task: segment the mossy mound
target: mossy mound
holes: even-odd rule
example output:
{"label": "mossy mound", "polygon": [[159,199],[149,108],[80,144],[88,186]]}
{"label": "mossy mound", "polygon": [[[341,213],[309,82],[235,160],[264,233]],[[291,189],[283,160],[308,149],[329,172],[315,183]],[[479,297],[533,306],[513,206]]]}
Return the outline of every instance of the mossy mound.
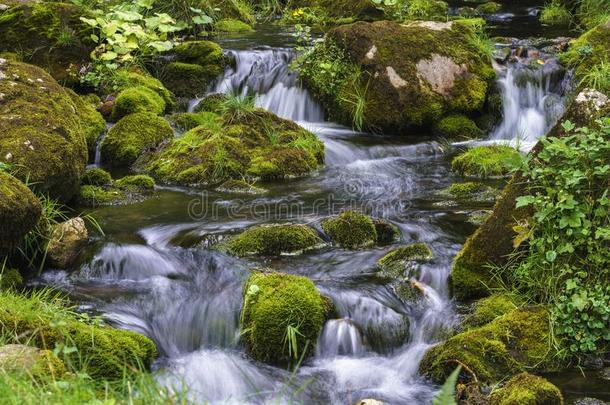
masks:
{"label": "mossy mound", "polygon": [[12,166],[16,177],[31,184],[34,190],[65,202],[71,199],[77,191],[87,160],[87,147],[82,124],[76,112],[78,111],[70,96],[50,75],[40,68],[28,64],[0,59],[0,102],[2,106],[0,113],[0,162]]}
{"label": "mossy mound", "polygon": [[236,19],[232,19],[222,19],[215,23],[214,28],[217,32],[234,33],[239,33],[250,32],[254,31],[252,27],[248,24],[242,21]]}
{"label": "mossy mound", "polygon": [[464,320],[463,325],[465,329],[469,329],[482,326],[507,313],[511,312],[517,308],[516,302],[516,298],[507,294],[493,294],[495,295],[478,300],[474,305],[473,311]]}
{"label": "mossy mound", "polygon": [[551,25],[561,25],[568,26],[572,21],[572,16],[570,12],[567,7],[563,5],[561,1],[557,0],[553,0],[544,6],[540,15],[540,22],[544,24]]}
{"label": "mossy mound", "polygon": [[520,167],[523,158],[520,152],[510,146],[500,145],[492,145],[490,146],[478,146],[467,150],[454,158],[451,164],[453,170],[460,175],[469,177],[486,178],[503,177],[508,175],[514,170]]}
{"label": "mossy mound", "polygon": [[477,182],[466,182],[462,183],[454,183],[449,187],[441,191],[441,194],[448,196],[453,199],[457,200],[461,203],[492,205],[500,194],[500,191],[485,184]]}
{"label": "mossy mound", "polygon": [[191,113],[178,113],[167,117],[170,122],[178,131],[185,132],[195,128],[201,125],[217,124],[220,125],[222,121],[220,116],[212,112],[202,111],[203,112]]}
{"label": "mossy mound", "polygon": [[443,382],[460,363],[463,367],[460,381],[477,380],[485,385],[492,385],[511,375],[521,372],[525,368],[544,371],[556,370],[557,365],[551,355],[548,311],[544,307],[520,308],[508,313],[481,327],[470,329],[454,336],[429,350],[425,355],[420,365],[420,370],[423,375],[437,382]]}
{"label": "mossy mound", "polygon": [[[163,100],[166,106],[166,111],[172,110],[175,105],[175,99],[174,94],[165,87],[160,80],[157,79],[144,72],[122,69],[116,72],[115,77],[115,82],[116,90],[121,91],[131,87],[145,87],[157,93]],[[104,91],[108,93],[112,93],[114,89],[105,89]]]}
{"label": "mossy mound", "polygon": [[[244,302],[241,314],[242,326],[241,324],[242,336],[248,352],[254,359],[274,365],[295,365],[301,358],[306,359],[313,351],[325,318],[325,305],[322,297],[312,282],[305,277],[276,273],[264,273],[254,272],[244,286]],[[295,328],[299,331],[295,334],[296,347],[289,346],[287,338],[290,328]]]}
{"label": "mossy mound", "polygon": [[378,19],[383,17],[383,12],[374,1],[370,0],[289,0],[287,7],[290,10],[306,9],[315,10],[321,10],[327,18],[339,23],[344,21],[351,22],[355,20],[371,20]]}
{"label": "mossy mound", "polygon": [[345,211],[336,217],[322,221],[322,228],[332,241],[342,247],[349,249],[356,249],[369,247],[375,244],[377,239],[377,232],[373,221],[369,216],[353,211]]}
{"label": "mossy mound", "polygon": [[283,254],[293,254],[298,253],[315,248],[323,244],[316,231],[305,225],[283,224],[277,224],[275,225],[264,225],[258,226],[248,229],[232,239],[227,244],[228,251],[238,256],[261,255],[266,255],[275,256]]}
{"label": "mossy mound", "polygon": [[35,227],[38,222],[41,215],[42,209],[39,199],[20,181],[7,173],[0,171],[0,254],[5,254],[9,252],[19,245],[26,234]]}
{"label": "mossy mound", "polygon": [[65,89],[71,98],[76,108],[76,112],[81,122],[81,129],[86,141],[89,159],[90,161],[95,155],[95,151],[98,139],[104,131],[106,127],[106,123],[102,115],[97,110],[95,98],[91,98],[87,96],[81,96],[69,89]]}
{"label": "mossy mound", "polygon": [[554,385],[544,378],[524,372],[517,375],[510,379],[502,388],[493,391],[490,397],[490,405],[563,405],[564,401],[560,390]]}
{"label": "mossy mound", "polygon": [[159,115],[163,114],[166,108],[165,102],[161,96],[153,90],[143,86],[137,86],[135,87],[129,87],[119,93],[115,101],[112,113],[112,118],[115,120],[119,120],[125,116],[136,113],[150,113],[155,115]]}
{"label": "mossy mound", "polygon": [[79,204],[89,207],[93,207],[109,205],[125,205],[143,201],[153,194],[155,185],[154,179],[145,175],[132,175],[127,176],[105,185],[85,185],[81,186],[78,200]]}
{"label": "mossy mound", "polygon": [[73,4],[58,2],[39,2],[34,1],[23,3],[4,12],[0,17],[0,51],[8,51],[26,55],[29,62],[43,67],[59,82],[77,86],[79,82],[77,75],[79,68],[89,63],[89,55],[95,46],[90,36],[93,32],[91,27],[80,20],[80,16],[86,16],[86,11]]}
{"label": "mossy mound", "polygon": [[414,274],[409,274],[411,269],[415,268],[417,262],[425,262],[433,260],[434,256],[430,248],[424,243],[415,243],[394,249],[386,254],[376,262],[379,269],[379,275],[395,279],[407,276],[407,280],[411,278]]}
{"label": "mossy mound", "polygon": [[132,165],[141,155],[155,148],[161,143],[172,138],[174,134],[168,122],[162,118],[153,113],[135,113],[124,117],[109,130],[101,145],[101,155],[103,162],[115,167],[124,167]]}
{"label": "mossy mound", "polygon": [[447,138],[451,140],[467,140],[479,138],[483,136],[483,132],[478,127],[473,120],[463,115],[450,115],[440,120],[435,126],[434,130],[439,136]]}
{"label": "mossy mound", "polygon": [[[474,27],[482,23],[468,20],[446,22],[415,22],[406,24],[384,21],[370,23],[360,22],[335,28],[329,31],[325,41],[297,61],[300,77],[323,104],[332,118],[349,125],[361,119],[366,128],[375,129],[388,133],[399,133],[413,127],[431,127],[447,115],[475,113],[483,109],[487,94],[495,75],[489,56],[478,44]],[[329,66],[331,74],[319,66]],[[363,111],[355,107],[364,104]]]}
{"label": "mossy mound", "polygon": [[0,290],[12,289],[16,289],[20,288],[23,284],[23,279],[20,273],[17,269],[9,268],[4,268],[0,273]]}
{"label": "mossy mound", "polygon": [[213,186],[218,185],[229,179],[257,179],[270,180],[297,177],[308,175],[322,163],[324,158],[324,146],[316,136],[294,123],[280,118],[271,113],[261,110],[253,110],[243,114],[227,114],[223,117],[207,114],[201,125],[187,132],[179,138],[173,140],[141,165],[144,169],[163,182],[194,186]]}
{"label": "mossy mound", "polygon": [[0,371],[13,374],[23,374],[36,380],[42,380],[49,377],[56,379],[60,379],[65,373],[65,364],[50,350],[42,350],[34,347],[17,344],[7,344],[0,347]]}
{"label": "mossy mound", "polygon": [[205,93],[207,87],[209,83],[224,71],[225,62],[222,50],[216,43],[208,41],[188,41],[177,46],[172,50],[171,61],[163,69],[161,76],[163,83],[175,94],[180,97],[195,97],[196,95]]}
{"label": "mossy mound", "polygon": [[254,185],[242,180],[228,180],[215,189],[217,191],[227,193],[239,194],[254,195],[261,195],[267,193],[268,190]]}
{"label": "mossy mound", "polygon": [[477,6],[475,10],[479,14],[493,14],[498,12],[501,8],[501,4],[500,4],[496,2],[487,2]]}
{"label": "mossy mound", "polygon": [[145,336],[133,332],[85,323],[78,320],[72,312],[64,309],[58,301],[45,301],[41,295],[28,297],[6,291],[0,293],[0,333],[11,338],[10,343],[34,345],[42,349],[53,350],[58,343],[68,342],[78,350],[66,355],[73,364],[83,365],[83,370],[93,378],[110,380],[124,378],[125,369],[135,371],[149,367],[157,354],[155,344]]}
{"label": "mossy mound", "polygon": [[112,184],[112,178],[110,174],[106,171],[100,168],[91,168],[86,171],[83,176],[81,180],[81,185],[106,186]]}
{"label": "mossy mound", "polygon": [[130,175],[117,180],[115,183],[116,187],[117,187],[123,190],[141,192],[150,192],[154,190],[155,184],[154,179],[149,176],[145,175]]}

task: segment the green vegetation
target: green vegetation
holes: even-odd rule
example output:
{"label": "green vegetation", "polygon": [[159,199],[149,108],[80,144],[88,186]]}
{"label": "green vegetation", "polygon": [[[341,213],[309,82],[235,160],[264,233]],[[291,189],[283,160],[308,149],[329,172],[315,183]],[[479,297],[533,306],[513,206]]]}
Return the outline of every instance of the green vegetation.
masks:
{"label": "green vegetation", "polygon": [[560,390],[546,379],[525,372],[515,376],[511,379],[501,388],[492,392],[490,399],[492,405],[504,405],[521,404],[526,405],[549,404],[554,404],[563,405],[563,397]]}
{"label": "green vegetation", "polygon": [[83,185],[102,186],[106,186],[112,184],[112,178],[110,174],[106,171],[102,169],[98,168],[91,168],[86,171],[82,177],[81,182]]}
{"label": "green vegetation", "polygon": [[[90,207],[94,207],[106,205],[120,205],[129,204],[141,201],[150,196],[154,191],[155,184],[154,179],[146,175],[129,175],[115,181],[108,181],[106,176],[100,173],[100,179],[103,179],[103,185],[95,176],[90,177],[98,184],[84,183],[80,190],[78,200],[79,204]],[[102,169],[90,169],[96,171]]]}
{"label": "green vegetation", "polygon": [[320,294],[313,283],[308,279],[304,277],[279,273],[264,273],[254,272],[247,281],[244,288],[244,302],[241,314],[242,336],[249,354],[256,360],[276,365],[296,366],[301,360],[306,358],[312,353],[326,316],[326,307]]}
{"label": "green vegetation", "polygon": [[23,279],[20,273],[17,269],[12,268],[8,268],[3,265],[0,272],[0,290],[14,289],[19,289],[23,284]]}
{"label": "green vegetation", "polygon": [[336,217],[323,221],[322,224],[323,229],[333,242],[344,248],[351,249],[357,249],[369,247],[375,244],[377,239],[377,232],[373,220],[369,217],[363,214],[353,211],[345,211]]}
{"label": "green vegetation", "polygon": [[224,19],[215,23],[214,27],[217,31],[221,32],[232,33],[241,33],[253,31],[253,28],[248,24],[239,20],[233,19]]}
{"label": "green vegetation", "polygon": [[227,247],[228,251],[239,256],[258,255],[270,255],[274,256],[284,254],[294,254],[318,247],[323,244],[316,231],[305,225],[277,224],[275,225],[263,225],[250,228],[236,236],[227,243]]}
{"label": "green vegetation", "polygon": [[112,117],[116,122],[127,115],[137,113],[149,113],[157,115],[163,114],[166,108],[165,102],[161,96],[147,87],[141,86],[134,87],[130,87],[120,92],[115,101]]}
{"label": "green vegetation", "polygon": [[610,94],[610,60],[606,61],[602,61],[598,64],[593,66],[581,79],[580,86],[593,89],[605,94]]}
{"label": "green vegetation", "polygon": [[456,157],[452,161],[452,169],[460,175],[470,177],[486,178],[501,177],[506,176],[516,169],[520,167],[523,159],[519,151],[509,146],[499,145],[491,146],[478,146],[467,150]]}
{"label": "green vegetation", "polygon": [[463,323],[464,329],[469,329],[479,327],[491,322],[497,318],[510,312],[511,312],[517,308],[516,302],[518,298],[505,293],[506,294],[495,294],[479,300],[475,302],[473,310],[466,318]]}
{"label": "green vegetation", "polygon": [[564,4],[559,0],[551,0],[550,2],[546,3],[544,7],[540,16],[540,21],[545,24],[554,25],[568,25],[571,21],[572,17],[571,14]]}
{"label": "green vegetation", "polygon": [[586,29],[590,29],[596,26],[606,23],[610,20],[610,4],[605,0],[577,0],[578,5],[576,13],[579,20],[584,26]]}
{"label": "green vegetation", "polygon": [[[382,276],[396,279],[402,277],[407,269],[411,269],[415,262],[427,262],[434,259],[433,251],[424,243],[415,243],[408,245],[399,247],[389,252],[376,262]],[[411,274],[407,274],[407,276],[414,276]]]}
{"label": "green vegetation", "polygon": [[445,117],[435,125],[435,132],[440,136],[445,137],[451,140],[468,140],[482,137],[483,133],[471,119],[463,115],[452,115]]}
{"label": "green vegetation", "polygon": [[501,4],[491,1],[478,5],[475,9],[477,13],[482,14],[493,14],[498,12],[501,8]]}

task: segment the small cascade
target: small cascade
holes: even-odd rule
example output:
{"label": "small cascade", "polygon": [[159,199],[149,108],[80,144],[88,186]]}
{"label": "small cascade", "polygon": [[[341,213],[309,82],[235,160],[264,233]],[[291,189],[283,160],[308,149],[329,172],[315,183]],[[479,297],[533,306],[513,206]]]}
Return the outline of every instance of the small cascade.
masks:
{"label": "small cascade", "polygon": [[229,51],[227,56],[234,61],[233,66],[227,68],[223,75],[217,79],[210,87],[208,93],[220,93],[247,96],[254,96],[256,105],[275,113],[281,117],[295,121],[318,122],[324,121],[324,114],[323,110],[300,84],[296,73],[290,69],[290,63],[294,58],[296,54],[294,50],[278,48],[265,48],[245,51]]}
{"label": "small cascade", "polygon": [[363,339],[359,330],[355,324],[348,318],[330,320],[326,323],[317,343],[316,350],[316,358],[328,358],[338,356],[352,356],[361,354],[365,352],[365,347]]}
{"label": "small cascade", "polygon": [[565,73],[565,69],[554,59],[532,52],[539,58],[521,58],[513,57],[514,61],[510,62],[501,72],[498,82],[503,102],[503,118],[501,123],[494,131],[491,136],[491,140],[508,140],[518,143],[533,144],[540,137],[546,134],[562,115],[564,111],[564,96],[568,80]]}

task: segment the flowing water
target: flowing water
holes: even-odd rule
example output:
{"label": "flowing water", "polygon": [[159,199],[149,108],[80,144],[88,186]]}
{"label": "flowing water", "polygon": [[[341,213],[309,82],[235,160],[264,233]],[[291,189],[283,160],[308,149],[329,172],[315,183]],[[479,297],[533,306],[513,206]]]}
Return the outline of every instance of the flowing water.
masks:
{"label": "flowing water", "polygon": [[[270,190],[265,196],[236,197],[232,195],[162,187],[156,198],[131,206],[99,208],[95,213],[107,235],[97,240],[84,264],[73,273],[47,272],[41,282],[66,289],[82,303],[83,310],[97,310],[113,325],[145,334],[156,341],[161,356],[154,366],[159,383],[177,390],[185,388],[193,401],[216,403],[263,403],[352,404],[369,397],[395,404],[428,404],[437,387],[421,378],[417,369],[424,352],[459,321],[446,284],[451,262],[467,235],[475,229],[466,220],[468,213],[486,206],[447,204],[439,191],[458,180],[449,170],[450,150],[439,143],[408,138],[361,134],[335,124],[324,122],[324,113],[288,68],[294,54],[292,49],[261,47],[252,49],[229,51],[237,63],[213,83],[208,92],[228,92],[254,95],[258,105],[298,122],[318,134],[327,147],[326,166],[312,177],[265,185]],[[327,321],[317,343],[316,354],[294,373],[255,362],[247,357],[239,341],[239,314],[242,303],[242,290],[250,268],[262,266],[311,278],[322,293],[333,300],[338,317]],[[401,243],[356,252],[326,248],[292,257],[238,259],[213,250],[213,244],[254,224],[280,222],[307,223],[319,229],[321,220],[346,208],[357,208],[393,222],[402,232]],[[505,103],[504,120],[492,137],[503,138],[525,131],[529,140],[545,131],[553,120],[546,117],[548,94],[554,83],[543,74],[522,87],[516,81],[521,68],[509,65],[499,79]],[[423,291],[423,302],[414,303],[400,298],[393,285],[375,274],[375,262],[396,245],[423,241],[433,249],[435,259],[419,266],[413,277]],[[514,119],[526,115],[526,123]]]}

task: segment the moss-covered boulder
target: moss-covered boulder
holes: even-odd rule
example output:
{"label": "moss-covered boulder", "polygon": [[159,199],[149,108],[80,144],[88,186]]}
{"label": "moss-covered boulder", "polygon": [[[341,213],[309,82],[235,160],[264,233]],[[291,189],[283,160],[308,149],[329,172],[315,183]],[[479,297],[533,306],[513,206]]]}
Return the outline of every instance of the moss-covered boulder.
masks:
{"label": "moss-covered boulder", "polygon": [[214,25],[214,29],[219,32],[230,33],[242,33],[254,31],[252,27],[248,24],[242,21],[235,19],[228,18],[217,21]]}
{"label": "moss-covered boulder", "polygon": [[204,94],[209,83],[224,71],[225,62],[222,50],[216,43],[209,41],[189,41],[176,46],[172,51],[171,60],[162,70],[161,78],[165,86],[175,94],[180,97],[194,97],[200,94]]}
{"label": "moss-covered boulder", "polygon": [[[516,208],[516,199],[526,193],[525,186],[527,181],[521,173],[517,172],[508,184],[502,194],[498,199],[491,215],[466,242],[454,261],[451,277],[451,283],[454,296],[462,300],[477,298],[489,295],[489,287],[494,287],[495,283],[489,270],[489,265],[501,266],[507,263],[508,257],[514,250],[513,241],[516,236],[515,227],[531,214],[527,208]],[[580,92],[570,105],[564,117],[578,127],[589,127],[594,126],[597,119],[610,114],[610,98],[596,91],[586,89]],[[549,132],[548,137],[561,137],[566,134],[561,121]],[[542,148],[542,144],[538,143],[531,153],[536,154]]]}
{"label": "moss-covered boulder", "polygon": [[324,220],[321,225],[324,231],[335,244],[348,249],[358,249],[372,246],[376,243],[377,237],[377,232],[374,222],[369,216],[353,211],[345,211],[336,217]]}
{"label": "moss-covered boulder", "polygon": [[46,378],[60,379],[65,374],[65,366],[61,360],[50,350],[42,350],[34,347],[18,344],[7,344],[0,347],[0,371],[13,375],[24,375],[37,380],[42,380]]}
{"label": "moss-covered boulder", "polygon": [[490,146],[479,146],[469,149],[455,157],[452,161],[451,165],[453,170],[460,175],[468,177],[489,178],[504,177],[508,175],[514,170],[520,167],[522,160],[522,156],[519,151],[509,146],[503,145],[492,145]]}
{"label": "moss-covered boulder", "polygon": [[95,97],[81,96],[69,89],[66,89],[67,92],[75,106],[77,114],[81,122],[81,129],[86,141],[89,160],[94,158],[98,139],[104,131],[106,127],[106,123],[102,115],[97,110],[99,99],[96,100],[97,96],[91,95]]}
{"label": "moss-covered boulder", "polygon": [[362,22],[341,26],[328,32],[325,41],[298,61],[297,66],[305,83],[325,106],[331,117],[347,124],[362,122],[365,127],[389,133],[399,133],[411,127],[431,127],[446,115],[477,113],[483,109],[490,85],[495,76],[488,53],[482,48],[476,37],[475,27],[482,22],[468,20],[447,22],[415,22],[406,24],[384,21],[370,23]]}
{"label": "moss-covered boulder", "polygon": [[496,2],[490,1],[482,4],[479,4],[475,9],[478,14],[493,14],[498,12],[501,9],[502,5]]}
{"label": "moss-covered boulder", "polygon": [[20,181],[7,173],[0,171],[0,254],[6,254],[19,245],[26,234],[35,227],[38,222],[41,215],[42,209],[39,199]]}
{"label": "moss-covered boulder", "polygon": [[228,251],[238,256],[259,255],[269,255],[274,256],[284,254],[295,254],[318,247],[323,244],[316,231],[310,227],[305,225],[287,224],[276,224],[272,225],[260,225],[246,230],[230,240],[227,244]]}
{"label": "moss-covered boulder", "polygon": [[479,182],[469,182],[455,183],[440,192],[441,196],[447,196],[453,200],[459,201],[461,204],[484,205],[492,205],[501,193],[500,190]]}
{"label": "moss-covered boulder", "polygon": [[150,367],[157,354],[155,344],[145,336],[129,331],[121,330],[80,321],[74,314],[63,307],[63,303],[56,299],[52,301],[50,296],[25,296],[8,291],[0,292],[0,333],[10,339],[7,343],[34,345],[42,349],[53,350],[57,344],[68,342],[78,350],[74,353],[66,354],[68,360],[74,364],[83,365],[83,370],[92,377],[98,379],[114,380],[124,378],[124,372],[136,371]]}
{"label": "moss-covered boulder", "polygon": [[428,261],[433,260],[434,256],[430,248],[424,243],[416,243],[399,247],[389,252],[376,262],[381,269],[388,269],[397,266],[403,266],[406,262],[421,261]]}
{"label": "moss-covered boulder", "polygon": [[95,46],[90,36],[93,32],[89,26],[80,20],[80,16],[86,16],[86,12],[80,7],[67,2],[53,2],[23,1],[18,5],[0,14],[0,51],[8,51],[27,56],[29,62],[45,68],[58,81],[64,84],[75,85],[79,84],[78,72],[80,67],[87,65],[90,61],[88,56]]}
{"label": "moss-covered boulder", "polygon": [[439,383],[444,381],[459,364],[463,366],[459,381],[477,381],[485,385],[491,385],[526,369],[549,371],[554,370],[558,367],[551,354],[548,310],[542,307],[520,308],[508,313],[481,327],[471,329],[457,334],[426,352],[419,368],[423,375]]}
{"label": "moss-covered boulder", "polygon": [[83,185],[80,189],[78,201],[80,204],[89,207],[93,207],[109,205],[125,205],[140,202],[152,196],[154,192],[155,182],[150,176],[144,175],[129,175],[108,184],[100,185]]}
{"label": "moss-covered boulder", "polygon": [[110,174],[106,170],[99,168],[89,168],[84,174],[81,180],[81,185],[106,186],[112,184],[112,178]]}
{"label": "moss-covered boulder", "polygon": [[24,281],[23,278],[18,270],[13,268],[5,268],[0,272],[0,290],[13,289],[17,289],[22,287]]}
{"label": "moss-covered boulder", "polygon": [[226,112],[223,116],[208,114],[202,124],[170,142],[157,153],[143,160],[139,166],[163,182],[194,186],[216,186],[230,179],[255,179],[272,180],[305,176],[315,170],[324,161],[324,145],[316,136],[294,123],[280,118],[269,112],[256,109],[246,111]]}
{"label": "moss-covered boulder", "polygon": [[177,113],[168,117],[169,121],[175,129],[181,132],[185,132],[195,128],[201,125],[207,125],[221,122],[221,118],[215,113],[206,111],[191,113]]}
{"label": "moss-covered boulder", "polygon": [[101,157],[104,163],[116,167],[127,167],[131,165],[141,156],[145,153],[157,147],[159,144],[172,138],[174,134],[172,128],[166,120],[153,113],[145,112],[141,112],[128,115],[123,118],[112,127],[108,132],[101,145]]}
{"label": "moss-covered boulder", "polygon": [[547,380],[541,377],[524,372],[517,375],[512,378],[501,388],[493,391],[490,397],[490,405],[563,405],[564,401],[561,392],[557,387]]}
{"label": "moss-covered boulder", "polygon": [[112,118],[115,120],[119,120],[124,116],[136,113],[149,113],[157,115],[162,115],[166,108],[165,102],[161,96],[156,92],[145,86],[138,86],[134,87],[129,87],[119,93],[114,103],[112,114]]}
{"label": "moss-covered boulder", "polygon": [[434,127],[435,133],[442,137],[452,140],[469,140],[479,138],[483,135],[483,131],[481,131],[473,120],[463,115],[449,115],[440,120]]}
{"label": "moss-covered boulder", "polygon": [[[279,273],[266,273],[254,272],[244,286],[244,302],[241,314],[242,323],[241,327],[243,340],[249,354],[256,360],[276,365],[296,365],[301,358],[306,359],[313,351],[324,322],[326,311],[323,299],[314,284],[308,279],[304,277]],[[296,340],[296,345],[291,344]]]}
{"label": "moss-covered boulder", "polygon": [[87,146],[85,138],[85,131],[77,113],[77,109],[70,96],[50,75],[40,68],[23,63],[0,59],[0,163],[12,165],[15,176],[29,183],[35,190],[62,201],[68,201],[76,192],[87,161]]}
{"label": "moss-covered boulder", "polygon": [[511,312],[517,308],[517,298],[508,294],[494,294],[494,295],[481,299],[475,302],[472,312],[464,319],[463,325],[465,329],[469,329],[482,326],[507,313]]}
{"label": "moss-covered boulder", "polygon": [[120,69],[115,73],[114,88],[103,89],[107,93],[113,93],[114,90],[118,90],[119,92],[131,87],[145,87],[157,93],[162,98],[165,103],[167,112],[175,107],[175,99],[174,94],[163,85],[161,81],[151,76],[147,73],[137,70]]}

